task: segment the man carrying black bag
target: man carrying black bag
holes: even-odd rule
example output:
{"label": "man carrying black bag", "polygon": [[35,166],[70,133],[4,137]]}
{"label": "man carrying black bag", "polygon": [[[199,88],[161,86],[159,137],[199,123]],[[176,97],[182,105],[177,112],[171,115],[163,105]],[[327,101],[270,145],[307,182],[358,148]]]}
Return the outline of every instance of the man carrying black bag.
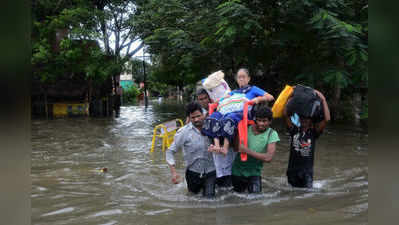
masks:
{"label": "man carrying black bag", "polygon": [[[313,187],[313,175],[314,155],[316,140],[322,133],[327,124],[330,119],[329,107],[323,94],[316,90],[297,85],[292,97],[289,99],[284,111],[285,118],[291,138],[289,162],[287,172],[288,183],[294,187],[311,188]],[[319,109],[317,101],[321,101]],[[321,116],[320,113],[324,113]]]}

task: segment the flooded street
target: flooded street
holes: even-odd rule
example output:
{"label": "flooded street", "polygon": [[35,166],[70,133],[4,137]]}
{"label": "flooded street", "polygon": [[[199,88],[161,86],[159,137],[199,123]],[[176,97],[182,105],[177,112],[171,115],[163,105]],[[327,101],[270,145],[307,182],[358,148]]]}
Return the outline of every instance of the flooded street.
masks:
{"label": "flooded street", "polygon": [[[180,224],[238,224],[242,225],[251,224],[368,224],[368,134],[366,129],[350,125],[329,125],[317,143],[315,161],[314,188],[310,190],[293,189],[288,185],[285,173],[288,163],[289,149],[288,136],[284,127],[278,120],[273,126],[278,132],[282,141],[278,143],[276,154],[271,164],[265,164],[262,177],[263,193],[258,195],[237,194],[227,190],[218,190],[214,200],[203,199],[200,195],[187,194],[186,182],[175,185],[170,182],[171,175],[159,145],[154,153],[149,154],[154,126],[162,122],[176,118],[184,118],[184,110],[181,105],[171,104],[159,104],[154,102],[145,110],[144,106],[126,106],[121,108],[120,118],[72,118],[48,120],[40,119],[32,119],[32,167],[31,171],[32,185],[31,201],[32,213],[32,224],[38,225],[119,224],[151,225]],[[176,156],[178,173],[184,176],[184,169],[181,152]],[[108,168],[108,172],[104,173],[99,170],[104,167]]]}

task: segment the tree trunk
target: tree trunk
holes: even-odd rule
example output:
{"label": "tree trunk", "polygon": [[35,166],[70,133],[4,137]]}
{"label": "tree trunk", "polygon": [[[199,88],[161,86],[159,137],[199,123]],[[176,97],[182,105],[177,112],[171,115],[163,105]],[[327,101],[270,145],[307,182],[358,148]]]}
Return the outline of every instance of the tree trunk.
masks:
{"label": "tree trunk", "polygon": [[333,117],[335,120],[340,118],[340,104],[341,92],[341,88],[339,84],[337,83],[335,86],[334,90],[333,107]]}
{"label": "tree trunk", "polygon": [[45,109],[46,119],[48,119],[48,108],[47,97],[47,93],[45,90],[44,95],[44,103]]}
{"label": "tree trunk", "polygon": [[[104,18],[101,18],[100,25],[101,32],[103,33],[103,39],[105,51],[109,56],[110,54],[109,39],[107,32],[106,22]],[[99,2],[96,2],[97,9],[104,12],[105,2],[101,1],[97,1]]]}
{"label": "tree trunk", "polygon": [[354,120],[357,125],[360,121],[360,116],[362,109],[362,97],[360,93],[358,92],[357,92],[353,94],[353,101],[352,99],[353,104],[353,108]]}
{"label": "tree trunk", "polygon": [[176,88],[178,88],[178,92],[177,90],[178,96],[178,101],[181,102],[183,101],[183,85],[180,85]]}
{"label": "tree trunk", "polygon": [[143,74],[144,90],[144,96],[145,108],[147,108],[148,104],[148,99],[147,86],[147,82],[146,67],[145,63],[144,52],[143,53]]}
{"label": "tree trunk", "polygon": [[90,103],[92,100],[92,82],[91,77],[88,81],[88,100],[86,100]]}

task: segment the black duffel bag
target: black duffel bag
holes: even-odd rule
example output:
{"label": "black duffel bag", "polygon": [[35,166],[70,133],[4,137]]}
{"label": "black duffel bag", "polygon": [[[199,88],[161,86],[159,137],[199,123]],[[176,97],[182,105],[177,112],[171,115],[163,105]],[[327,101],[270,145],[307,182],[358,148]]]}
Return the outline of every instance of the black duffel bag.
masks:
{"label": "black duffel bag", "polygon": [[300,85],[296,85],[292,97],[287,104],[287,111],[288,115],[292,115],[295,113],[302,117],[311,118],[313,122],[318,123],[324,119],[324,112],[321,99],[314,91],[314,89],[306,86]]}

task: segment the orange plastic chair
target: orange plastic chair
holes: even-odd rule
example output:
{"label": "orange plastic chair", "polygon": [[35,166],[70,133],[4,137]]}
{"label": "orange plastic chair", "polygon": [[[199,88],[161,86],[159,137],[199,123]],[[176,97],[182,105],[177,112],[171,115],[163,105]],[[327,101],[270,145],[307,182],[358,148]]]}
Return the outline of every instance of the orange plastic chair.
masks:
{"label": "orange plastic chair", "polygon": [[[243,144],[246,147],[248,147],[248,141],[247,137],[248,131],[248,125],[253,125],[255,121],[251,120],[248,120],[248,107],[249,105],[253,105],[256,103],[253,101],[249,101],[244,104],[243,114],[243,118],[238,124],[238,125],[239,145]],[[218,105],[218,103],[211,103],[213,104],[209,104],[209,115],[210,115],[214,112]],[[241,161],[245,162],[246,160],[247,162],[247,154],[245,153],[241,153],[240,156]]]}

